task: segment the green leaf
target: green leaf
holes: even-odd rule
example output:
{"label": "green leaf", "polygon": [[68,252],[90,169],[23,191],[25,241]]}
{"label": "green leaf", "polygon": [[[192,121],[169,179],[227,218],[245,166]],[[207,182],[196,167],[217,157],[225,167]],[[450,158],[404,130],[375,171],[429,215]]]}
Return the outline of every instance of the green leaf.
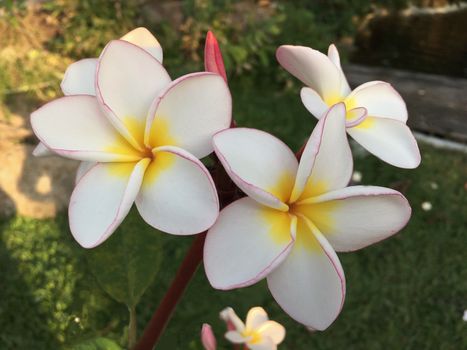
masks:
{"label": "green leaf", "polygon": [[142,224],[142,219],[134,208],[120,226],[104,244],[87,252],[88,263],[92,272],[103,289],[113,298],[119,302],[126,304],[130,309],[136,306],[144,292],[152,282],[159,269],[162,258],[162,240],[164,234],[146,224]]}
{"label": "green leaf", "polygon": [[116,343],[114,341],[107,338],[102,337],[98,337],[98,338],[89,339],[67,348],[69,350],[122,350],[122,348]]}

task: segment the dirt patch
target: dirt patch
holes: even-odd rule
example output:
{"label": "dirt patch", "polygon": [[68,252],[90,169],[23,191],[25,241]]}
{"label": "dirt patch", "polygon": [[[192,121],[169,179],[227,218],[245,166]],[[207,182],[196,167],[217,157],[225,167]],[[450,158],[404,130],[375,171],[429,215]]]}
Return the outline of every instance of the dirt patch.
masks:
{"label": "dirt patch", "polygon": [[25,107],[23,113],[19,114],[14,113],[7,116],[0,113],[0,216],[10,216],[16,214],[38,218],[52,217],[59,211],[66,209],[73,186],[75,174],[78,162],[56,157],[37,158],[31,155],[37,141],[30,128],[29,121],[29,108]]}

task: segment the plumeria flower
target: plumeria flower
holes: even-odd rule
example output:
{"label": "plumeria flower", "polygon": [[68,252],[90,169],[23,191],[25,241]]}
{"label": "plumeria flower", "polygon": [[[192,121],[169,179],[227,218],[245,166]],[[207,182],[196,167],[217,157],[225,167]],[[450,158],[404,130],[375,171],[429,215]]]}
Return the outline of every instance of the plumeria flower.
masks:
{"label": "plumeria flower", "polygon": [[[159,230],[178,235],[194,234],[205,230],[213,224],[218,214],[218,200],[216,190],[210,174],[198,159],[212,152],[211,138],[213,134],[228,127],[231,120],[231,97],[227,85],[220,75],[206,72],[189,74],[172,81],[160,62],[145,50],[126,41],[114,40],[106,46],[98,61],[95,77],[95,96],[91,94],[69,95],[50,102],[33,113],[31,117],[31,122],[34,132],[47,148],[62,156],[87,162],[89,169],[80,173],[78,182],[71,197],[69,209],[70,229],[76,240],[84,247],[89,248],[97,246],[110,236],[128,213],[134,201],[139,212],[145,221]],[[83,75],[83,80],[87,81],[88,77]]]}
{"label": "plumeria flower", "polygon": [[277,349],[277,345],[281,343],[285,337],[285,328],[277,322],[269,320],[267,314],[263,308],[259,307],[254,307],[247,313],[246,323],[243,323],[235,313],[232,308],[227,308],[221,312],[221,318],[226,322],[234,327],[225,334],[226,339],[235,344],[246,344],[247,348],[253,350],[273,350]]}
{"label": "plumeria flower", "polygon": [[[62,91],[65,96],[85,94],[96,96],[95,85],[95,78],[98,61],[98,58],[84,58],[70,65],[67,69],[60,85]],[[163,58],[163,53],[161,45],[155,37],[144,27],[139,27],[124,35],[120,39],[131,43],[144,49],[162,64]],[[47,156],[55,154],[42,143],[39,143],[33,151],[33,155],[38,156]],[[78,170],[77,178],[94,164],[82,163]]]}
{"label": "plumeria flower", "polygon": [[361,85],[352,91],[346,79],[340,64],[339,53],[334,45],[330,45],[327,56],[320,52],[307,47],[286,45],[278,48],[276,55],[279,62],[285,69],[304,83],[307,87],[301,89],[301,100],[310,113],[319,119],[323,116],[329,107],[338,102],[344,102],[346,107],[346,124],[349,135],[371,153],[388,163],[401,168],[416,168],[420,163],[420,153],[415,139],[407,125],[407,111],[405,103],[401,97],[390,84],[380,81],[372,81]]}
{"label": "plumeria flower", "polygon": [[215,152],[231,178],[247,196],[234,202],[222,210],[216,223],[208,232],[204,249],[204,263],[207,276],[213,287],[225,290],[252,285],[266,277],[269,289],[280,306],[294,319],[312,329],[324,330],[335,320],[343,305],[345,294],[345,276],[336,252],[354,251],[389,237],[405,226],[411,214],[411,209],[405,197],[399,192],[382,187],[366,186],[346,187],[352,175],[352,157],[345,131],[345,104],[339,103],[330,109],[328,113],[320,119],[305,147],[299,164],[291,150],[281,141],[269,134],[255,129],[238,128],[218,132],[213,139]]}

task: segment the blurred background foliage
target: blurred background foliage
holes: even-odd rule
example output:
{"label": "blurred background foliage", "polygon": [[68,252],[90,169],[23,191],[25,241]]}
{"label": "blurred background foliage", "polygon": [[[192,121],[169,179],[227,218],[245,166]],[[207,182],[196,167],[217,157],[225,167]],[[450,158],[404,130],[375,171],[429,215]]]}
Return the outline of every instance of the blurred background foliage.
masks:
{"label": "blurred background foliage", "polygon": [[[278,45],[284,43],[308,45],[324,51],[330,42],[342,42],[346,55],[345,45],[351,41],[359,27],[368,16],[381,10],[395,11],[408,6],[409,0],[351,0],[282,1],[264,0],[186,0],[182,1],[116,0],[56,0],[52,1],[4,0],[0,4],[0,101],[8,94],[29,92],[41,100],[53,98],[58,92],[58,83],[66,67],[71,61],[86,57],[96,57],[109,40],[118,38],[137,26],[146,26],[155,34],[163,46],[166,64],[173,73],[180,74],[184,72],[202,69],[202,54],[206,30],[213,30],[221,44],[228,74],[266,75],[276,80],[284,80],[286,76],[276,65],[274,53]],[[409,3],[419,5],[429,5],[440,1],[432,0],[417,0]]]}

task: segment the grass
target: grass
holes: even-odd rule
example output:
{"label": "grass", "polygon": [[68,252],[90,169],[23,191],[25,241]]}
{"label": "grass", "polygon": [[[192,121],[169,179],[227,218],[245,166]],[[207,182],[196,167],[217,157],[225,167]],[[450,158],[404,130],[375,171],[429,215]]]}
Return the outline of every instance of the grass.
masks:
{"label": "grass", "polygon": [[[273,318],[287,327],[287,337],[280,349],[440,349],[445,350],[467,348],[467,323],[462,321],[462,315],[467,306],[467,269],[465,249],[467,220],[467,155],[452,153],[421,145],[423,163],[418,169],[410,171],[393,168],[370,156],[356,156],[354,168],[363,174],[363,184],[381,185],[401,190],[413,206],[413,216],[408,226],[397,236],[362,251],[340,255],[347,279],[347,299],[340,317],[327,331],[311,334],[291,319],[275,304],[264,282],[248,288],[228,292],[216,291],[210,287],[202,269],[198,272],[178,308],[160,344],[160,349],[202,349],[199,339],[199,332],[203,322],[211,323],[220,342],[225,328],[218,318],[218,312],[226,306],[232,306],[242,318],[250,307],[262,304]],[[96,334],[111,338],[123,344],[128,315],[126,307],[114,301],[101,290],[91,273],[85,253],[71,238],[65,213],[55,219],[37,220],[20,217],[5,219],[0,223],[0,266],[2,273],[0,281],[0,349],[46,349],[65,348],[76,341]],[[297,90],[280,92],[280,87],[266,81],[254,86],[250,80],[233,82],[234,116],[239,125],[264,129],[286,141],[293,149],[297,149],[312,129],[314,122],[300,103]],[[159,236],[164,246],[162,267],[137,308],[140,333],[156,307],[191,241],[189,237]],[[426,213],[420,208],[423,201],[429,201],[434,208]],[[148,229],[140,220],[134,231]]]}

